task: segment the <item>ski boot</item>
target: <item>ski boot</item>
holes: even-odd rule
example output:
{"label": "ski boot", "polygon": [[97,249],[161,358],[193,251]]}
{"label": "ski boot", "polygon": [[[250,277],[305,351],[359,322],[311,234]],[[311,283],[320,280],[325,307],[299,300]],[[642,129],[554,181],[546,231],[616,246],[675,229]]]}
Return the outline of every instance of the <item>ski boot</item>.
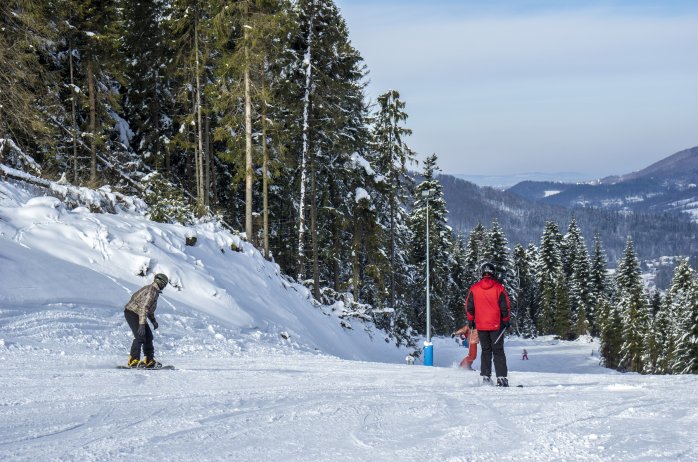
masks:
{"label": "ski boot", "polygon": [[162,364],[154,359],[146,357],[145,359],[141,361],[138,367],[140,368],[151,369],[155,369],[162,368]]}
{"label": "ski boot", "polygon": [[483,385],[492,385],[492,381],[490,377],[488,376],[483,376]]}
{"label": "ski boot", "polygon": [[508,380],[506,377],[498,377],[497,380],[497,386],[500,387],[509,387]]}
{"label": "ski boot", "polygon": [[130,368],[135,368],[139,367],[141,360],[140,362],[140,358],[135,358],[131,356],[130,355],[128,359],[127,366]]}

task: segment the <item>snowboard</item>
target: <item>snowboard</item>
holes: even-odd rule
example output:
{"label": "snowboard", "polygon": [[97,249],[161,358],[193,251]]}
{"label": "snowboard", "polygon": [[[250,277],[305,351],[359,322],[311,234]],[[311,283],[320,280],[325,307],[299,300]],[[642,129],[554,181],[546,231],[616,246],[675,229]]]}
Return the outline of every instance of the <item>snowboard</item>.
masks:
{"label": "snowboard", "polygon": [[172,365],[163,365],[162,367],[156,368],[134,368],[124,365],[119,365],[118,364],[117,369],[125,369],[143,371],[164,370],[175,370],[175,367]]}

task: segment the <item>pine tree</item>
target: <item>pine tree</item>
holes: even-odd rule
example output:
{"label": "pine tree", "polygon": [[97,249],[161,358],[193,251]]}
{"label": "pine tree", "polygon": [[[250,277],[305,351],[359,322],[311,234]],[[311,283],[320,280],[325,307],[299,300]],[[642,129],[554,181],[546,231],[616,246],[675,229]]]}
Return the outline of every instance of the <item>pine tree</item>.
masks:
{"label": "pine tree", "polygon": [[216,12],[215,6],[210,0],[172,0],[171,13],[166,22],[167,33],[171,40],[170,46],[176,51],[175,56],[170,61],[170,71],[176,80],[175,89],[178,111],[173,115],[177,130],[173,140],[173,146],[181,150],[183,165],[171,166],[193,180],[193,188],[195,192],[197,214],[203,215],[209,206],[210,190],[211,153],[206,149],[210,146],[207,141],[209,133],[208,126],[210,108],[206,90],[212,80],[214,28],[212,26],[212,18]]}
{"label": "pine tree", "polygon": [[698,283],[695,276],[695,272],[689,265],[688,260],[684,259],[679,264],[675,270],[670,290],[671,304],[669,311],[673,321],[673,327],[671,335],[675,340],[673,359],[670,365],[671,372],[681,374],[698,374]]}
{"label": "pine tree", "polygon": [[[600,236],[596,232],[594,240],[593,256],[591,260],[590,281],[590,293],[595,309],[593,311],[598,312],[598,308],[604,299],[607,301],[611,299],[612,293],[611,289],[612,285],[609,281],[607,274],[608,270],[607,265],[607,258],[601,242]],[[598,335],[601,329],[599,323],[594,317],[592,320],[591,331],[592,335]]]}
{"label": "pine tree", "polygon": [[[412,261],[417,270],[417,278],[421,278],[415,286],[413,302],[417,310],[413,324],[423,333],[422,326],[426,326],[426,295],[425,291],[426,275],[426,231],[428,220],[429,238],[429,264],[430,298],[432,329],[436,333],[446,334],[453,328],[455,320],[448,308],[448,292],[454,285],[450,278],[450,270],[453,266],[453,261],[449,252],[452,247],[451,229],[446,224],[447,211],[441,184],[436,177],[437,165],[437,156],[433,153],[424,161],[423,181],[416,186],[415,201],[410,220],[413,237],[412,248]],[[431,192],[428,196],[421,193]]]}
{"label": "pine tree", "polygon": [[[385,253],[379,251],[382,236],[376,218],[376,211],[371,198],[365,189],[359,186],[356,190],[355,201],[357,205],[353,208],[351,217],[352,227],[351,231],[353,236],[351,249],[352,261],[352,285],[354,300],[369,303],[378,308],[384,308],[384,301],[386,297],[386,283],[383,276],[387,273],[388,260]],[[389,328],[389,321],[377,324],[383,328]]]}
{"label": "pine tree", "polygon": [[379,172],[384,175],[385,181],[381,182],[381,191],[387,203],[385,208],[383,221],[388,230],[388,246],[390,258],[389,280],[390,294],[390,306],[396,307],[396,289],[405,289],[404,285],[398,286],[396,279],[396,269],[400,261],[405,261],[404,256],[399,255],[401,249],[405,248],[406,243],[404,233],[400,233],[400,223],[406,223],[408,215],[404,207],[413,184],[411,178],[408,174],[407,165],[415,161],[413,151],[405,144],[405,138],[411,134],[411,130],[402,125],[409,118],[405,110],[405,103],[400,98],[398,90],[390,90],[378,97],[378,103],[379,109],[375,119],[373,134],[373,141],[375,156],[372,163]]}
{"label": "pine tree", "polygon": [[125,86],[122,95],[123,100],[121,106],[126,120],[133,133],[131,146],[138,154],[142,162],[164,171],[168,171],[170,166],[167,148],[167,142],[173,134],[171,102],[173,98],[171,87],[173,84],[171,76],[166,72],[168,59],[172,52],[162,21],[169,13],[166,3],[161,0],[122,0],[121,6],[124,12],[124,35],[122,45],[124,61],[124,76]]}
{"label": "pine tree", "polygon": [[622,335],[623,343],[621,349],[622,357],[620,361],[620,368],[633,372],[642,372],[644,368],[643,360],[644,348],[644,343],[648,329],[648,301],[645,296],[640,275],[640,268],[634,248],[633,240],[629,235],[623,257],[619,263],[616,274],[616,282],[618,293],[618,310],[622,317],[623,327]]}
{"label": "pine tree", "polygon": [[466,286],[470,287],[480,279],[480,267],[484,261],[485,243],[487,231],[480,222],[471,231],[465,249],[465,270]]}
{"label": "pine tree", "polygon": [[[50,11],[49,6],[41,2],[7,0],[0,3],[0,88],[0,139],[12,139],[23,149],[29,149],[38,155],[48,154],[55,143],[55,126],[47,121],[47,112],[58,103],[53,72],[45,63],[50,52],[47,46],[55,39],[56,31],[48,27]],[[5,154],[0,151],[0,162]],[[42,161],[41,156],[36,159]]]}
{"label": "pine tree", "polygon": [[[265,251],[268,255],[268,231],[269,143],[275,139],[270,134],[269,110],[273,105],[274,89],[278,76],[269,69],[276,69],[275,62],[290,44],[286,36],[290,33],[288,11],[284,3],[278,0],[243,0],[231,4],[227,2],[216,4],[213,22],[217,47],[222,51],[216,67],[218,80],[217,96],[213,101],[213,106],[223,114],[217,138],[226,141],[232,150],[224,156],[227,162],[237,166],[236,177],[244,179],[244,228],[249,241],[260,242],[254,223],[255,209],[262,205],[265,224],[262,229]],[[263,205],[255,199],[255,186],[261,164]]]}
{"label": "pine tree", "polygon": [[555,316],[557,304],[557,293],[558,279],[564,278],[561,254],[561,236],[557,223],[548,220],[541,239],[536,266],[536,283],[539,289],[538,310],[536,314],[536,324],[538,332],[543,335],[548,335],[554,333],[556,320]]}
{"label": "pine tree", "polygon": [[121,76],[120,67],[119,44],[123,26],[122,22],[121,11],[117,6],[116,0],[71,0],[75,14],[72,20],[72,25],[77,31],[75,47],[80,55],[80,62],[84,75],[87,98],[87,132],[89,136],[90,168],[89,181],[91,185],[96,186],[98,182],[97,168],[99,153],[109,149],[109,140],[114,121],[114,116],[118,111],[118,94],[115,89]]}
{"label": "pine tree", "polygon": [[466,255],[464,242],[461,236],[454,236],[452,243],[452,247],[449,252],[453,261],[450,273],[450,279],[453,285],[449,291],[448,304],[454,328],[458,328],[465,325],[466,322],[464,302],[470,288],[467,283],[468,279],[466,272]]}
{"label": "pine tree", "polygon": [[562,339],[567,340],[574,339],[573,328],[570,321],[571,317],[571,307],[569,295],[564,276],[565,275],[560,272],[556,278],[555,295],[556,304],[554,308],[553,319],[553,333]]}
{"label": "pine tree", "polygon": [[614,307],[605,299],[600,299],[597,309],[600,332],[600,354],[602,358],[602,362],[605,367],[613,369],[618,369],[620,365],[622,353],[622,339],[623,323],[621,315],[618,310]]}
{"label": "pine tree", "polygon": [[652,327],[648,333],[648,339],[646,351],[647,363],[645,370],[646,373],[662,374],[671,374],[676,351],[676,342],[677,338],[675,328],[676,323],[673,311],[673,298],[670,291],[664,298],[657,313],[655,315]]}
{"label": "pine tree", "polygon": [[513,324],[517,333],[525,338],[531,338],[536,336],[535,327],[532,317],[536,290],[535,283],[535,277],[533,269],[533,260],[535,257],[535,249],[531,246],[528,252],[521,244],[517,244],[514,249],[513,254],[513,261],[515,272],[518,276],[519,286],[519,291],[515,303],[512,303]]}
{"label": "pine tree", "polygon": [[574,216],[569,225],[568,231],[562,241],[562,253],[563,267],[569,287],[570,313],[571,317],[570,322],[575,326],[574,337],[587,334],[593,319],[593,312],[594,298],[592,294],[591,273],[592,272],[587,249],[582,235]]}
{"label": "pine tree", "polygon": [[511,304],[515,304],[518,291],[518,278],[515,272],[514,266],[511,260],[510,251],[506,237],[502,229],[495,218],[489,231],[486,236],[485,241],[484,255],[485,259],[493,264],[497,271],[496,277],[504,286],[509,296]]}
{"label": "pine tree", "polygon": [[353,203],[354,191],[347,191],[345,186],[352,183],[351,176],[357,172],[353,167],[352,154],[362,151],[369,139],[367,128],[367,108],[363,99],[364,78],[366,71],[359,53],[350,43],[347,27],[336,6],[331,0],[301,0],[294,6],[300,22],[300,35],[297,50],[300,61],[296,69],[304,71],[296,77],[301,79],[303,111],[299,125],[302,129],[302,147],[297,165],[299,166],[298,243],[298,275],[306,275],[306,193],[309,197],[311,270],[314,295],[318,295],[321,279],[338,281],[343,277],[342,260],[346,261],[349,244],[345,231]]}

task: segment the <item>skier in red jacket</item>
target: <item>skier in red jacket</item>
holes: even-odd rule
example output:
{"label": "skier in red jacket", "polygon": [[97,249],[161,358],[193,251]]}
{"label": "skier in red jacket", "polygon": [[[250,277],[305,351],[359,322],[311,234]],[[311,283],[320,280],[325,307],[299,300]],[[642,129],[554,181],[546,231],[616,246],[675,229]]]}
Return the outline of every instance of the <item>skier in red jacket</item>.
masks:
{"label": "skier in red jacket", "polygon": [[486,262],[481,267],[482,278],[470,288],[465,304],[466,313],[469,326],[477,329],[482,350],[481,357],[481,373],[484,383],[491,383],[491,373],[493,356],[498,386],[508,387],[507,368],[506,358],[504,350],[504,330],[510,326],[510,302],[505,287],[494,279],[495,268],[492,263]]}

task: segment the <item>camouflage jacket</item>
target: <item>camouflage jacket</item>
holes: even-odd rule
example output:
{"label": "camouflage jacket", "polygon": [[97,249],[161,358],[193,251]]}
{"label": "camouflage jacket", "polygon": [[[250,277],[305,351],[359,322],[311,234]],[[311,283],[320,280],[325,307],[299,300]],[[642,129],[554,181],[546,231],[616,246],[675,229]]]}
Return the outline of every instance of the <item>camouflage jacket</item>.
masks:
{"label": "camouflage jacket", "polygon": [[155,321],[154,313],[157,306],[157,302],[160,292],[161,292],[156,283],[152,283],[152,284],[145,286],[134,293],[124,308],[139,315],[139,324],[146,324],[146,318],[151,319],[151,322]]}

